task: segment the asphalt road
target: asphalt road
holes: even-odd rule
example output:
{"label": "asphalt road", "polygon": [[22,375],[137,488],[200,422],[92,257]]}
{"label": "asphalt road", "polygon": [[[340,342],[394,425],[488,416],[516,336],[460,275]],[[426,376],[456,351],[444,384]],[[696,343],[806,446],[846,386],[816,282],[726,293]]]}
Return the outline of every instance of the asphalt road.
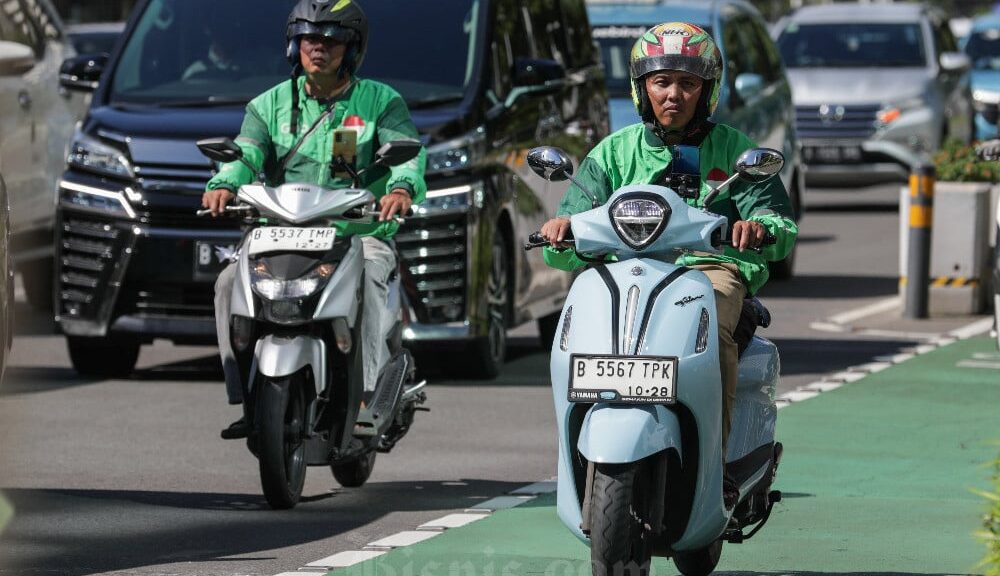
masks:
{"label": "asphalt road", "polygon": [[[269,575],[290,571],[337,552],[351,549],[555,474],[556,443],[546,354],[529,328],[517,331],[504,372],[493,383],[448,381],[446,373],[431,374],[429,413],[421,413],[411,432],[391,454],[379,456],[372,478],[360,489],[340,489],[326,468],[309,468],[303,502],[292,511],[270,511],[260,493],[256,462],[240,441],[220,441],[218,431],[238,415],[238,409],[225,404],[220,371],[211,348],[178,348],[162,342],[144,349],[132,379],[109,381],[80,380],[72,370],[61,337],[52,335],[50,322],[18,305],[20,324],[7,377],[0,391],[0,486],[16,513],[0,539],[0,574],[84,575],[88,574]],[[861,339],[856,335],[819,332],[808,327],[813,322],[896,294],[897,255],[895,190],[862,196],[810,195],[801,235],[796,279],[767,286],[762,295],[775,320],[764,334],[778,344],[782,357],[784,391],[831,373],[911,343],[897,338]]]}

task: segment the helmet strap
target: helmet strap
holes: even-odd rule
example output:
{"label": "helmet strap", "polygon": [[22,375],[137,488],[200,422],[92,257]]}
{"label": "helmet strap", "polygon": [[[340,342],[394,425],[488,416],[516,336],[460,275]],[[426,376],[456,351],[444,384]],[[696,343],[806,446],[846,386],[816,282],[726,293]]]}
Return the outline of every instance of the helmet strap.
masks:
{"label": "helmet strap", "polygon": [[343,57],[341,65],[339,68],[337,76],[338,80],[342,80],[346,77],[353,75],[354,69],[354,65],[358,51],[358,46],[357,42],[352,41],[348,46]]}
{"label": "helmet strap", "polygon": [[302,69],[301,62],[294,65],[290,76],[291,82],[290,82],[292,94],[291,109],[291,120],[290,129],[293,136],[297,135],[300,114],[299,105],[299,92],[297,79]]}

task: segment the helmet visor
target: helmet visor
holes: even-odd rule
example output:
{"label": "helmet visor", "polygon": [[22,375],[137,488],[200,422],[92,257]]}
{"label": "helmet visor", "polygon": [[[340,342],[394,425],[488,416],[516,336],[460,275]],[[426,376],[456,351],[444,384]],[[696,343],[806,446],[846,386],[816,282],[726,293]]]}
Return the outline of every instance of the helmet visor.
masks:
{"label": "helmet visor", "polygon": [[288,32],[289,39],[302,36],[309,35],[321,36],[326,38],[330,38],[343,43],[350,42],[355,36],[354,30],[336,24],[324,23],[318,24],[306,21],[298,20],[289,25]]}
{"label": "helmet visor", "polygon": [[673,54],[665,55],[647,56],[634,61],[630,65],[631,77],[638,79],[650,73],[665,70],[677,70],[691,73],[705,80],[717,79],[718,71],[714,63],[704,57]]}

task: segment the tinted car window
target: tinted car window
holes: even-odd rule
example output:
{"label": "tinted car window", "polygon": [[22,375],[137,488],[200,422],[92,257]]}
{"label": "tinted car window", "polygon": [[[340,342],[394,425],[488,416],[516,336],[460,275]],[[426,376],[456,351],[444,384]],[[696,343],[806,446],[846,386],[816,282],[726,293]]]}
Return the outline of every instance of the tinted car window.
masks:
{"label": "tinted car window", "polygon": [[804,24],[792,23],[782,32],[777,45],[788,68],[809,67],[926,67],[926,54],[920,25],[916,23],[874,23]]}
{"label": "tinted car window", "polygon": [[991,70],[1000,71],[1000,29],[987,29],[970,35],[965,50],[972,62],[973,68],[979,70]]}
{"label": "tinted car window", "polygon": [[741,74],[754,71],[754,66],[751,58],[752,54],[745,47],[740,28],[745,25],[745,20],[737,18],[728,21],[723,24],[724,67],[725,81],[731,96],[731,107],[736,108],[743,104],[741,100],[737,95],[734,86],[736,77]]}
{"label": "tinted car window", "polygon": [[[261,3],[252,10],[246,10],[244,0],[214,0],[207,5],[203,0],[154,0],[148,4],[126,42],[109,89],[112,103],[153,103],[166,105],[215,101],[248,100],[289,77],[289,66],[285,58],[285,21],[295,0],[285,0]],[[445,3],[414,3],[401,0],[379,0],[365,5],[372,33],[360,75],[387,82],[411,103],[461,97],[473,71],[475,36],[478,32],[478,0],[455,0]],[[421,66],[405,55],[408,38],[395,36],[393,31],[412,30],[415,22],[426,23],[423,38],[434,38],[421,47]]]}
{"label": "tinted car window", "polygon": [[756,46],[758,51],[758,64],[760,68],[758,72],[764,77],[767,83],[772,83],[782,79],[782,69],[781,56],[775,44],[762,24],[756,20],[752,20],[749,29],[747,30],[748,40]]}
{"label": "tinted car window", "polygon": [[492,65],[492,76],[491,81],[495,95],[501,99],[505,98],[512,86],[511,76],[514,62],[519,59],[540,57],[539,52],[526,31],[533,25],[528,10],[512,0],[505,0],[497,4],[496,29],[491,47]]}

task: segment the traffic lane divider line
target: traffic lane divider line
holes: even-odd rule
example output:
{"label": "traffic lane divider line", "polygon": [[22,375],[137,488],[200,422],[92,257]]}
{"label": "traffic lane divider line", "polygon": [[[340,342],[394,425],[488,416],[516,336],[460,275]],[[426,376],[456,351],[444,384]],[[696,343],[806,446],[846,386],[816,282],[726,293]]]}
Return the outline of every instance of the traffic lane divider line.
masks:
{"label": "traffic lane divider line", "polygon": [[320,560],[306,564],[306,569],[314,567],[324,569],[331,569],[348,567],[363,561],[371,559],[382,555],[390,551],[388,550],[372,550],[350,551],[341,552]]}
{"label": "traffic lane divider line", "polygon": [[449,514],[443,517],[420,525],[416,530],[441,530],[455,528],[467,525],[471,523],[489,516],[490,512],[482,513],[457,513]]}

